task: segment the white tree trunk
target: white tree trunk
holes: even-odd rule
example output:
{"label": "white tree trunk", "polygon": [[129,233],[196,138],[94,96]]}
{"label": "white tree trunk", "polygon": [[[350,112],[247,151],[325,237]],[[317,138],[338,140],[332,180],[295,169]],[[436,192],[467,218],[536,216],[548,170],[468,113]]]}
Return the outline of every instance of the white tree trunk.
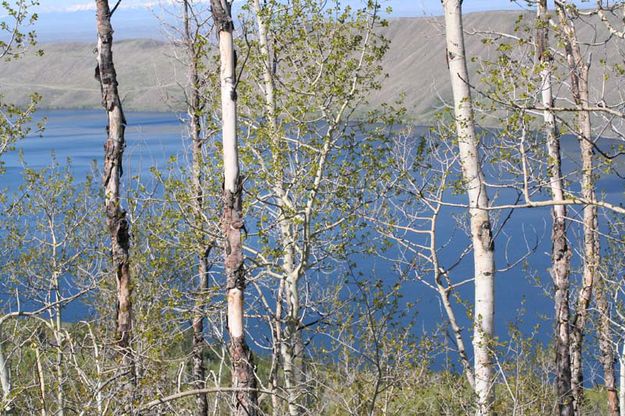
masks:
{"label": "white tree trunk", "polygon": [[[585,61],[578,42],[575,25],[567,13],[567,6],[565,1],[557,1],[556,5],[561,27],[565,36],[565,50],[570,75],[571,93],[578,109],[577,114],[577,133],[579,140],[582,165],[582,197],[588,201],[595,201],[595,187],[593,175],[593,149],[590,113],[581,109],[589,107],[589,89],[588,81],[589,65]],[[571,359],[572,385],[575,415],[581,415],[583,398],[583,375],[582,354],[585,325],[596,276],[599,258],[599,248],[597,206],[593,204],[587,204],[583,210],[584,249],[583,281],[578,297],[575,314],[572,321]]]}
{"label": "white tree trunk", "polygon": [[447,55],[454,101],[454,107],[462,171],[469,202],[470,227],[474,258],[475,288],[474,323],[474,369],[477,415],[491,415],[494,398],[494,377],[491,359],[490,345],[493,335],[494,311],[494,244],[489,213],[483,208],[488,207],[489,202],[480,164],[478,148],[465,52],[462,19],[461,0],[444,0]]}
{"label": "white tree trunk", "polygon": [[622,348],[621,354],[619,360],[619,368],[620,372],[619,377],[619,402],[620,416],[625,416],[625,343],[624,341]]}
{"label": "white tree trunk", "polygon": [[212,0],[211,5],[214,22],[218,30],[219,39],[221,95],[223,156],[224,179],[222,228],[225,246],[225,263],[228,329],[230,337],[230,357],[232,364],[232,387],[242,389],[235,392],[232,414],[238,416],[254,416],[258,414],[258,402],[256,388],[256,379],[252,353],[245,342],[244,321],[244,291],[246,283],[242,247],[242,230],[244,225],[242,215],[242,187],[239,171],[237,132],[236,58],[233,34],[234,29],[231,14],[231,4],[226,0]]}
{"label": "white tree trunk", "polygon": [[10,370],[7,362],[4,355],[2,337],[2,328],[0,324],[0,385],[2,388],[2,407],[0,407],[0,410],[7,414],[11,414],[12,407],[9,403],[10,396],[12,387],[11,388]]}
{"label": "white tree trunk", "polygon": [[39,391],[40,397],[39,397],[41,409],[40,410],[42,416],[47,416],[47,400],[46,385],[43,368],[41,360],[41,356],[39,346],[37,343],[34,343],[33,350],[34,348],[35,353],[37,381],[39,387]]}
{"label": "white tree trunk", "polygon": [[[553,219],[552,234],[552,262],[551,273],[555,288],[555,319],[556,389],[558,398],[559,416],[571,416],[573,412],[573,399],[571,389],[570,332],[569,323],[569,284],[571,249],[568,243],[566,232],[567,225],[566,216],[566,207],[562,205],[555,205],[552,210]],[[540,0],[538,4],[537,23],[538,27],[536,36],[538,61],[542,66],[541,73],[541,93],[542,105],[546,109],[543,114],[545,133],[549,158],[548,173],[551,193],[554,201],[564,201],[563,181],[561,173],[561,164],[560,143],[554,113],[550,110],[553,106],[552,83],[552,58],[549,50],[548,35],[549,22],[547,4],[547,0]]]}
{"label": "white tree trunk", "polygon": [[221,94],[222,116],[222,132],[223,148],[224,170],[224,189],[233,193],[237,191],[239,178],[239,168],[238,149],[236,131],[237,127],[236,108],[236,82],[235,61],[234,42],[232,32],[228,31],[220,31],[219,44],[221,64]]}
{"label": "white tree trunk", "polygon": [[[301,402],[306,393],[304,383],[304,361],[301,334],[299,330],[300,314],[300,309],[298,288],[299,272],[295,265],[295,246],[296,242],[294,236],[296,225],[291,224],[286,214],[293,209],[286,195],[280,154],[281,150],[276,110],[274,77],[272,59],[269,47],[269,32],[265,18],[267,11],[262,9],[259,0],[253,1],[258,29],[258,38],[262,60],[263,91],[265,99],[266,117],[270,130],[270,138],[275,150],[272,155],[273,170],[275,174],[273,190],[280,212],[278,220],[280,232],[280,245],[283,252],[282,261],[287,308],[286,327],[284,331],[274,331],[278,334],[283,334],[284,339],[276,340],[279,344],[276,350],[281,352],[288,406],[290,416],[296,416],[302,413]],[[278,381],[272,379],[270,384],[274,385]],[[280,315],[276,317],[277,321],[281,319]],[[274,402],[274,412],[277,410]],[[281,305],[276,306],[281,310]]]}
{"label": "white tree trunk", "polygon": [[[59,416],[64,416],[65,399],[64,394],[64,375],[63,366],[64,360],[63,347],[64,337],[62,325],[62,313],[59,277],[55,271],[53,278],[54,296],[56,304],[54,308],[55,320],[53,325],[51,325],[54,331],[54,335],[57,346],[57,354],[55,366],[56,374],[57,401],[58,409],[56,413]],[[54,241],[53,254],[56,270],[56,239],[53,234]]]}
{"label": "white tree trunk", "polygon": [[[202,106],[200,71],[203,48],[198,45],[197,32],[192,31],[192,5],[190,0],[183,0],[183,11],[184,40],[187,53],[188,83],[186,90],[186,98],[187,112],[189,119],[188,125],[192,148],[192,175],[191,182],[193,195],[192,216],[196,235],[195,248],[197,259],[198,280],[196,297],[194,301],[192,324],[193,331],[192,354],[192,382],[195,389],[202,389],[206,387],[206,371],[204,361],[204,321],[206,297],[208,286],[208,273],[209,269],[208,256],[212,243],[207,242],[204,216],[204,184],[202,170],[204,162],[202,152],[203,139],[201,118]],[[208,416],[208,399],[206,394],[198,394],[195,399],[196,405],[194,412],[195,416]]]}

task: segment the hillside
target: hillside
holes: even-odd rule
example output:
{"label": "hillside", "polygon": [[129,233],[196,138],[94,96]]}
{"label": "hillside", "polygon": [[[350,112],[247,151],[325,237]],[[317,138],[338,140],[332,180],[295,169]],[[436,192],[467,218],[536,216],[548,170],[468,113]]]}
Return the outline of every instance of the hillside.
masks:
{"label": "hillside", "polygon": [[[393,101],[401,94],[405,94],[405,102],[413,116],[420,120],[427,120],[442,101],[450,96],[448,77],[445,58],[444,34],[441,17],[426,18],[394,18],[385,32],[391,43],[391,47],[384,61],[384,67],[389,76],[384,82],[382,90],[372,95],[371,100],[372,105],[382,102]],[[93,78],[95,64],[94,45],[82,43],[53,43],[41,45],[45,52],[43,57],[28,56],[18,62],[1,64],[0,90],[7,100],[22,103],[27,92],[37,91],[44,96],[43,108],[98,108],[100,99],[97,82]],[[126,109],[133,110],[167,111],[175,108],[180,99],[178,83],[184,82],[185,71],[173,56],[174,52],[170,45],[154,40],[125,40],[117,43],[114,50],[118,74]],[[474,31],[498,31],[512,33],[519,12],[489,12],[468,14],[465,18],[466,42],[469,56],[488,57],[488,51]],[[580,25],[580,37],[588,39],[593,34],[590,25]],[[609,60],[619,59],[617,47],[607,51]],[[597,82],[601,74],[597,64],[591,77]],[[599,38],[606,35],[599,33]]]}

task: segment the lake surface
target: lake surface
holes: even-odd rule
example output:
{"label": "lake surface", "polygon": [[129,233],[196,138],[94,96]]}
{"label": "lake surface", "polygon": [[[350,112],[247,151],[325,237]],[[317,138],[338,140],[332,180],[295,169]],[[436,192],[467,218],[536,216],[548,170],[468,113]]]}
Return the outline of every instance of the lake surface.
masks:
{"label": "lake surface", "polygon": [[[496,330],[498,335],[505,339],[509,323],[517,322],[526,334],[533,331],[536,324],[542,324],[536,333],[539,340],[545,343],[551,339],[553,304],[548,294],[552,286],[548,270],[550,263],[550,229],[551,217],[549,208],[516,210],[496,242],[496,260],[499,268],[522,257],[538,241],[536,251],[524,263],[496,275]],[[17,150],[3,156],[7,172],[0,177],[0,185],[14,191],[21,181],[22,163],[19,156],[20,152],[29,167],[40,168],[50,164],[53,152],[60,163],[70,158],[76,177],[81,178],[91,171],[94,160],[101,168],[106,121],[104,112],[100,110],[60,110],[40,112],[38,116],[47,117],[46,127],[41,137],[31,136],[18,143]],[[125,178],[137,175],[147,175],[149,167],[166,165],[171,155],[182,155],[186,146],[185,129],[177,114],[166,113],[128,112],[128,126],[126,132],[127,146],[124,168]],[[403,282],[404,302],[417,302],[412,312],[419,314],[413,331],[429,331],[446,320],[436,294],[420,282]],[[441,254],[441,261],[446,265],[452,263],[469,241],[451,217],[462,210],[446,208],[439,221],[440,243],[453,236],[455,240]],[[358,262],[360,271],[374,279],[384,279],[390,284],[398,277],[388,261],[361,257]],[[598,185],[607,195],[607,199],[614,203],[623,203],[623,182],[619,179],[605,176]],[[472,258],[469,254],[454,271],[454,275],[461,279],[471,277],[473,272]],[[472,304],[473,289],[470,283],[459,289],[463,298]],[[461,323],[466,329],[471,326],[462,307],[456,306]],[[81,319],[85,311],[75,307],[68,310],[71,320]],[[575,154],[576,140],[563,141],[564,152]],[[579,266],[579,259],[575,257],[573,268]],[[574,282],[579,281],[579,273],[572,276]],[[570,215],[576,216],[575,210],[570,210]],[[465,340],[470,344],[468,333]]]}
{"label": "lake surface", "polygon": [[[90,172],[94,160],[101,169],[103,157],[103,146],[106,136],[106,114],[101,110],[57,110],[39,112],[36,117],[48,119],[42,136],[32,135],[17,143],[16,150],[3,156],[7,172],[5,176],[0,178],[0,183],[13,187],[20,183],[22,167],[19,154],[23,153],[23,158],[30,168],[40,168],[51,164],[52,151],[59,162],[63,163],[70,157],[72,167],[77,178],[83,177]],[[165,164],[169,155],[175,155],[183,152],[184,130],[177,114],[167,113],[132,112],[127,115],[129,124],[126,130],[127,147],[124,156],[124,178],[146,173],[151,166],[161,166]]]}

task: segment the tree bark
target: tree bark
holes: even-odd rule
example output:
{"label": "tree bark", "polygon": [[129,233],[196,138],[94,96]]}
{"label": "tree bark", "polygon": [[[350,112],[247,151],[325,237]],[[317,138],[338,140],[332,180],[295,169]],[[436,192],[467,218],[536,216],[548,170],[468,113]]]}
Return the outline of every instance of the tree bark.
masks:
{"label": "tree bark", "polygon": [[[269,47],[269,31],[266,19],[267,11],[262,9],[259,0],[254,0],[253,4],[256,15],[262,70],[266,117],[272,143],[272,157],[273,171],[276,172],[272,187],[280,212],[278,220],[282,255],[282,270],[284,277],[280,290],[284,289],[286,293],[287,316],[285,320],[286,324],[284,331],[280,329],[275,331],[276,334],[285,338],[276,340],[278,345],[274,349],[282,355],[282,359],[289,415],[294,416],[300,415],[303,409],[301,402],[306,397],[305,378],[305,367],[304,354],[300,328],[300,309],[298,284],[301,268],[296,267],[295,240],[296,226],[287,219],[288,213],[293,211],[293,207],[287,197],[287,193],[284,188],[284,170],[282,164],[281,149],[275,99],[275,76],[273,62]],[[276,325],[281,325],[282,304],[277,305]],[[277,377],[273,371],[271,386],[277,386]],[[274,407],[278,404],[275,400]]]}
{"label": "tree bark", "polygon": [[[571,388],[570,332],[569,327],[569,281],[571,252],[566,233],[567,224],[566,217],[566,207],[562,205],[555,205],[552,210],[553,223],[552,228],[552,264],[551,273],[555,289],[555,337],[556,387],[558,399],[559,412],[560,416],[573,416],[573,400]],[[546,0],[540,0],[538,4],[537,31],[536,35],[537,47],[536,51],[538,63],[541,67],[541,91],[542,105],[546,109],[543,114],[549,161],[548,166],[548,173],[552,197],[555,202],[564,200],[564,188],[561,170],[561,162],[560,141],[554,114],[550,109],[553,105],[552,86],[552,59],[549,49],[548,31],[549,27],[549,18]]]}
{"label": "tree bark", "polygon": [[62,312],[59,280],[58,269],[56,263],[56,254],[57,244],[55,235],[52,229],[53,235],[53,259],[55,271],[52,278],[52,284],[54,293],[54,297],[56,305],[53,307],[55,318],[53,326],[52,326],[56,343],[57,355],[55,364],[57,397],[57,404],[58,408],[56,414],[59,416],[64,416],[65,405],[64,382],[64,373],[63,369],[64,359],[63,349],[64,337],[62,326]]}
{"label": "tree bark", "polygon": [[296,416],[301,415],[303,410],[302,403],[306,393],[304,386],[305,382],[304,376],[305,372],[304,351],[299,325],[300,307],[297,280],[287,276],[286,285],[287,309],[286,324],[284,334],[284,339],[281,344],[284,369],[285,387],[286,385],[289,413],[290,416]]}
{"label": "tree bark", "polygon": [[0,323],[0,385],[2,388],[2,407],[0,409],[4,414],[9,415],[13,415],[13,407],[10,403],[10,396],[12,392],[11,377],[10,371],[9,364],[6,360],[3,348],[2,326]]}
{"label": "tree bark", "polygon": [[[567,4],[563,1],[557,1],[556,5],[561,27],[565,36],[565,51],[568,64],[571,82],[571,92],[576,105],[580,109],[577,113],[577,125],[582,165],[582,197],[589,201],[595,201],[595,186],[593,176],[593,149],[590,112],[580,110],[589,106],[588,78],[589,64],[584,61],[577,38],[575,26],[567,14],[566,8]],[[587,315],[592,295],[593,286],[597,270],[599,253],[599,243],[597,231],[597,207],[593,203],[584,207],[583,211],[584,257],[582,286],[579,293],[575,314],[571,323],[572,331],[571,335],[572,387],[574,402],[574,410],[576,415],[581,415],[583,398],[583,376],[582,355],[583,339]]]}
{"label": "tree bark", "polygon": [[[620,414],[625,414],[625,403],[619,398],[619,394],[616,388],[615,366],[616,362],[614,345],[611,341],[609,307],[605,292],[606,288],[602,276],[598,275],[596,296],[598,309],[600,314],[599,331],[599,337],[601,353],[601,359],[604,371],[605,386],[608,394],[608,408],[611,416],[617,416]],[[616,30],[610,23],[605,14],[600,1],[598,1],[598,13],[600,18],[612,34],[621,38],[625,38],[625,32]],[[625,391],[620,393],[625,396]],[[623,377],[623,371],[621,371],[621,377]],[[599,250],[598,242],[597,244],[597,250]],[[625,388],[625,385],[620,388]]]}
{"label": "tree bark", "polygon": [[447,54],[454,102],[454,108],[463,178],[466,188],[469,201],[470,226],[474,260],[475,287],[474,326],[474,369],[476,400],[476,415],[491,415],[494,401],[494,376],[490,348],[490,344],[493,337],[494,309],[494,244],[489,213],[484,208],[488,207],[489,201],[480,164],[472,103],[464,44],[461,4],[461,0],[443,0],[445,19]]}
{"label": "tree bark", "polygon": [[234,392],[233,415],[241,416],[258,415],[258,410],[255,371],[252,354],[245,341],[244,322],[244,305],[245,273],[244,269],[241,232],[244,225],[242,215],[242,183],[239,174],[239,165],[237,139],[236,84],[236,59],[233,36],[233,23],[231,15],[231,4],[226,0],[211,0],[213,18],[219,34],[222,122],[223,156],[224,162],[224,179],[222,228],[225,240],[225,269],[227,285],[228,327],[230,338],[230,352],[232,363],[232,388],[253,389]]}
{"label": "tree bark", "polygon": [[[204,207],[202,166],[204,162],[202,154],[202,128],[200,114],[203,109],[199,70],[201,51],[191,30],[190,11],[191,6],[188,0],[184,0],[183,9],[184,34],[188,57],[188,76],[187,111],[189,118],[189,128],[192,145],[192,173],[193,211],[194,229],[198,236],[197,240],[198,282],[196,298],[194,304],[192,325],[193,331],[192,356],[192,379],[194,388],[200,390],[206,388],[206,371],[204,361],[204,300],[208,287],[208,273],[209,269],[208,256],[210,245],[206,240],[205,225],[202,214]],[[208,416],[208,399],[206,394],[199,394],[195,397],[196,405],[195,416]]]}
{"label": "tree bark", "polygon": [[625,344],[623,344],[619,359],[619,390],[618,394],[619,404],[619,411],[620,416],[625,416]]}
{"label": "tree bark", "polygon": [[123,363],[128,373],[129,389],[133,390],[136,385],[135,365],[133,353],[130,346],[132,323],[131,280],[129,250],[130,243],[129,228],[126,211],[122,209],[120,199],[120,179],[123,173],[122,165],[125,142],[124,134],[126,122],[121,103],[112,53],[113,37],[108,0],[96,0],[97,12],[97,30],[98,34],[96,78],[100,82],[102,97],[102,104],[107,113],[108,121],[107,131],[108,135],[104,147],[104,170],[105,204],[107,224],[111,239],[112,267],[115,272],[117,287],[116,342],[122,355]]}
{"label": "tree bark", "polygon": [[602,276],[598,273],[596,284],[596,301],[599,312],[599,321],[598,325],[599,339],[599,345],[601,352],[601,356],[600,360],[604,371],[604,382],[607,393],[608,410],[610,416],[620,416],[618,391],[616,387],[615,365],[616,361],[615,353],[611,335],[610,315],[606,289]]}
{"label": "tree bark", "polygon": [[40,397],[39,397],[41,408],[41,416],[48,416],[47,407],[47,402],[46,385],[43,368],[41,360],[41,355],[38,343],[34,343],[33,348],[35,352],[37,383],[39,387],[39,391]]}

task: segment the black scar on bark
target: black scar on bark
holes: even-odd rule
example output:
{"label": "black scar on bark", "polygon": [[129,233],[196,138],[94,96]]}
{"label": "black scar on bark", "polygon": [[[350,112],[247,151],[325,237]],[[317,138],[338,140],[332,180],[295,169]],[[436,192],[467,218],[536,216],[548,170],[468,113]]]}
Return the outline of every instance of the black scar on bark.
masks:
{"label": "black scar on bark", "polygon": [[494,250],[494,244],[492,236],[491,226],[490,221],[487,220],[481,223],[478,235],[484,249],[489,250]]}

